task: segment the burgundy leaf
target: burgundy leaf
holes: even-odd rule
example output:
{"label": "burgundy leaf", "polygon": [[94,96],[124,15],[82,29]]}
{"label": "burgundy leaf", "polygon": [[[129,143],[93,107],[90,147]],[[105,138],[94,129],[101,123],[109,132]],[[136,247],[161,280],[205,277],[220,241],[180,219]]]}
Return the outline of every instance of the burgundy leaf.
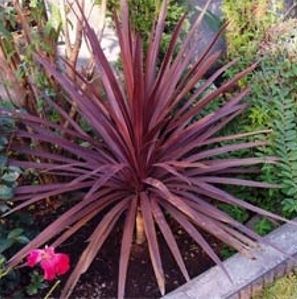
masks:
{"label": "burgundy leaf", "polygon": [[185,265],[177,244],[174,237],[173,233],[170,228],[165,218],[163,213],[156,200],[153,199],[151,203],[153,213],[155,220],[159,227],[163,235],[163,236],[167,243],[170,250],[171,250],[172,254],[176,261],[182,273],[186,280],[186,281],[190,280],[190,278]]}
{"label": "burgundy leaf", "polygon": [[144,193],[140,193],[140,204],[141,212],[143,216],[144,223],[144,227],[147,240],[151,259],[154,271],[160,291],[163,296],[165,293],[165,279],[161,259],[158,244],[154,221],[153,222],[152,210],[150,202],[150,198]]}
{"label": "burgundy leaf", "polygon": [[120,256],[119,275],[118,298],[120,299],[124,298],[126,279],[128,267],[128,263],[131,251],[134,229],[135,225],[135,221],[137,209],[137,204],[138,198],[134,197],[131,202],[130,205],[128,213],[126,217],[126,221],[124,226],[124,230],[122,240],[121,252]]}

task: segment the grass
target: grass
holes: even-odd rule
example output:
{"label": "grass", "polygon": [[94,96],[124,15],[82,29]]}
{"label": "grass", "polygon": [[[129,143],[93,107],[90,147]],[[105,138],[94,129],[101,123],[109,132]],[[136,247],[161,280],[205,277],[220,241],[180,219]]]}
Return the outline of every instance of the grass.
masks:
{"label": "grass", "polygon": [[253,298],[254,299],[296,299],[297,297],[297,276],[296,272],[288,275],[275,281],[273,284],[262,290],[261,294],[260,294]]}

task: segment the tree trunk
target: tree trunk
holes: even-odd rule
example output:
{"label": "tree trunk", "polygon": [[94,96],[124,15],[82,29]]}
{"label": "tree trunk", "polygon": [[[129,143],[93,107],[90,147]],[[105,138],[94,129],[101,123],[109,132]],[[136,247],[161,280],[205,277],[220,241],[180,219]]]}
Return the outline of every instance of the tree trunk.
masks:
{"label": "tree trunk", "polygon": [[140,211],[138,210],[136,218],[136,244],[139,245],[143,244],[145,240],[144,225],[143,217]]}

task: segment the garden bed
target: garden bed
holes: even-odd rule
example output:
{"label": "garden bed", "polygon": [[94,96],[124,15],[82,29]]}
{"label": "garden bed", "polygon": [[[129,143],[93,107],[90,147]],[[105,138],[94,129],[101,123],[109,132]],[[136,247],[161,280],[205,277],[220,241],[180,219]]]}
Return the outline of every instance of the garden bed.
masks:
{"label": "garden bed", "polygon": [[[104,246],[101,253],[97,257],[87,273],[83,275],[74,292],[70,298],[115,298],[117,290],[118,268],[118,262],[117,258],[120,254],[121,240],[122,233],[119,229],[115,229],[112,236]],[[126,294],[126,298],[160,298],[160,293],[154,275],[149,257],[149,253],[146,244],[141,246],[134,244],[132,251],[128,273]],[[194,277],[204,272],[214,265],[210,259],[194,241],[176,225],[172,227],[176,234],[176,238],[188,270],[191,277]],[[185,280],[177,267],[175,262],[165,242],[160,237],[160,247],[165,275],[167,281],[166,288],[167,292],[172,291],[185,283]],[[80,256],[82,249],[79,245],[79,236],[77,236],[77,240],[62,249],[66,252],[74,252],[73,248],[75,248],[75,255]],[[212,246],[216,247],[219,254],[220,247],[213,239],[209,238]]]}
{"label": "garden bed", "polygon": [[[104,245],[101,252],[96,258],[87,272],[82,276],[71,297],[72,299],[81,298],[115,298],[117,290],[118,270],[119,265],[118,260],[120,253],[122,233],[122,220],[119,224],[113,231],[110,237]],[[160,293],[154,275],[152,266],[149,257],[149,252],[146,243],[140,245],[134,244],[132,250],[128,272],[126,298],[160,298]],[[190,277],[195,277],[214,266],[214,262],[207,255],[188,234],[184,232],[178,224],[171,219],[168,221],[174,233]],[[156,232],[160,241],[160,248],[166,280],[166,292],[174,291],[178,287],[183,285],[185,281],[174,260],[166,244],[159,231]],[[81,255],[87,243],[80,241],[85,239],[91,234],[102,215],[100,215],[97,219],[84,228],[67,242],[60,247],[61,251],[68,252],[71,256],[72,263],[75,264]],[[223,244],[209,235],[204,236],[218,255],[222,255]],[[52,219],[45,215],[35,218],[45,228]],[[60,288],[57,288],[56,296],[59,297]],[[58,208],[57,214],[62,213],[61,208]],[[63,280],[67,281],[67,275]],[[41,293],[40,298],[43,298]]]}

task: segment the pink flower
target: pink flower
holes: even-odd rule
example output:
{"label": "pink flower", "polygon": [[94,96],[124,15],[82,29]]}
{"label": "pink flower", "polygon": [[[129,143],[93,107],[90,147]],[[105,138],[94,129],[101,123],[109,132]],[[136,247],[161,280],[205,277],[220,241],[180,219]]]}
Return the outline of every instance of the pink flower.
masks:
{"label": "pink flower", "polygon": [[27,266],[33,267],[39,263],[44,272],[44,280],[54,280],[57,276],[65,274],[70,268],[68,255],[61,253],[55,253],[54,247],[47,247],[46,245],[45,249],[35,249],[31,251],[27,257]]}

